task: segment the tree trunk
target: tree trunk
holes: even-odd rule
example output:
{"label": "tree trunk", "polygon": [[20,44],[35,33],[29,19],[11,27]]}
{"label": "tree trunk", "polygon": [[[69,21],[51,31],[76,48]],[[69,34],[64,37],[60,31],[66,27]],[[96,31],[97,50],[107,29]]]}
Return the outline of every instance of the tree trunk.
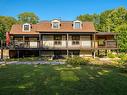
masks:
{"label": "tree trunk", "polygon": [[3,60],[3,40],[1,40],[1,60]]}

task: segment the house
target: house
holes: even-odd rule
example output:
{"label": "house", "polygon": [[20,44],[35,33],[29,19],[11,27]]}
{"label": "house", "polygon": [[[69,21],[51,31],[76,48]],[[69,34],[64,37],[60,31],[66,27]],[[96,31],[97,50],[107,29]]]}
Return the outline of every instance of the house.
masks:
{"label": "house", "polygon": [[83,57],[96,57],[94,56],[99,55],[100,52],[104,51],[105,53],[109,50],[117,50],[118,48],[117,42],[115,39],[117,36],[117,34],[109,32],[100,32],[96,31],[93,23],[91,22],[82,22],[78,20],[72,21],[62,21],[58,19],[55,19],[51,21],[43,21],[39,23],[35,24],[32,24],[26,23],[22,25],[16,24],[18,25],[13,25],[10,32],[10,37],[11,41],[9,51],[9,55],[11,58],[14,57],[18,57],[37,56],[48,56],[52,57],[61,58],[67,56],[71,56],[75,55]]}

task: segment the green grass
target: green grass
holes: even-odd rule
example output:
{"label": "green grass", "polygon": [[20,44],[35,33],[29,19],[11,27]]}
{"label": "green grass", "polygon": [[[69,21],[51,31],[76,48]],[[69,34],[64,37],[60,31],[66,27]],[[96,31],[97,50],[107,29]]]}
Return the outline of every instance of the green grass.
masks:
{"label": "green grass", "polygon": [[127,72],[124,72],[124,70],[120,68],[111,66],[94,65],[78,66],[77,67],[62,65],[20,65],[16,65],[12,64],[14,65],[9,65],[1,67],[0,70],[0,95],[127,95]]}

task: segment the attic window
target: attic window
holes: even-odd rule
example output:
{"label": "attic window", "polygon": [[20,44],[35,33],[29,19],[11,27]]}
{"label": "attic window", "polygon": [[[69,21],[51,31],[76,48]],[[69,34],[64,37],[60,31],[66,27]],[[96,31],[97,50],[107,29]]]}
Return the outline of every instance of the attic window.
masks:
{"label": "attic window", "polygon": [[53,28],[55,29],[59,28],[59,23],[57,22],[53,22]]}
{"label": "attic window", "polygon": [[31,26],[30,24],[26,23],[27,24],[23,24],[23,31],[26,32],[30,32]]}
{"label": "attic window", "polygon": [[82,22],[77,20],[78,21],[74,21],[74,25],[73,28],[76,29],[81,29],[82,27]]}
{"label": "attic window", "polygon": [[58,20],[54,20],[50,23],[52,23],[52,29],[60,29],[60,21]]}

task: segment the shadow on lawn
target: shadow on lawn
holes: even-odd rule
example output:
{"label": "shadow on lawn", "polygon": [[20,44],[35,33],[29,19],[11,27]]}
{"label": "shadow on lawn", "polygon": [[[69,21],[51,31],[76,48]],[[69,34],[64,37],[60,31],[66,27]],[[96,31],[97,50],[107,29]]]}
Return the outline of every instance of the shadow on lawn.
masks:
{"label": "shadow on lawn", "polygon": [[72,67],[74,66],[58,65],[53,66],[51,65],[8,65],[8,67],[6,68],[1,68],[0,71],[0,95],[127,95],[127,90],[126,92],[127,84],[127,73],[122,73],[120,69],[116,67],[104,66],[91,65]]}

